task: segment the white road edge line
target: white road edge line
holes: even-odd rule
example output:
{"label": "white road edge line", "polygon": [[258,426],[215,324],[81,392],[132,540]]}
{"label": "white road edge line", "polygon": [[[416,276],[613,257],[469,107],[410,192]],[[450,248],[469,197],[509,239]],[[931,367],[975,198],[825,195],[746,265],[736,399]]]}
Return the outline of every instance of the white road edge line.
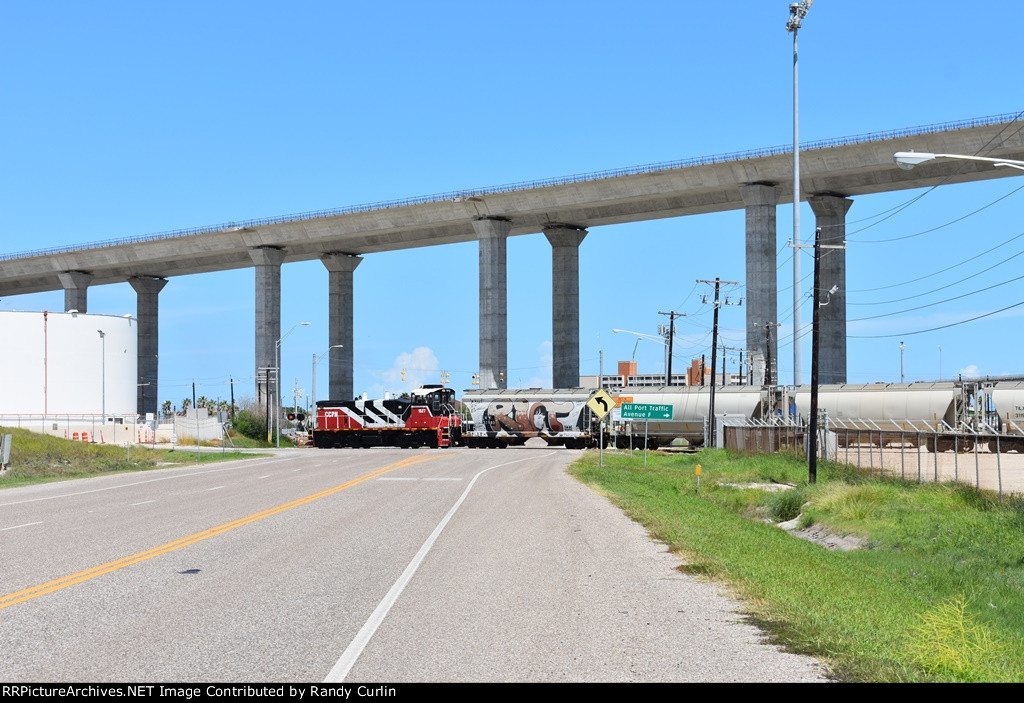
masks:
{"label": "white road edge line", "polygon": [[[100,488],[15,501],[4,503],[0,503],[0,507],[4,507],[34,502],[79,496],[94,493],[120,489],[160,481],[173,480],[227,471],[233,471],[264,463],[275,463],[287,460],[291,457],[276,457],[264,460],[234,460],[229,463],[242,462],[253,462],[239,466],[231,466],[159,477],[139,481]],[[189,467],[164,467],[169,470],[187,469]],[[95,481],[105,477],[96,477]],[[52,484],[40,484],[44,485],[54,485]]]}
{"label": "white road edge line", "polygon": [[20,525],[3,528],[0,528],[0,531],[4,531],[22,528],[22,527],[26,527],[40,524],[44,524],[41,522],[34,522],[32,523],[28,523]]}
{"label": "white road edge line", "polygon": [[156,500],[146,500],[148,501],[144,501],[136,503],[130,504],[131,507],[142,505],[143,505],[156,502]]}
{"label": "white road edge line", "polygon": [[376,479],[379,481],[416,481],[420,480],[419,478],[411,477],[383,477]]}
{"label": "white road edge line", "polygon": [[542,455],[529,457],[499,464],[482,470],[475,475],[463,493],[426,540],[412,560],[356,635],[324,680],[324,683],[342,683],[355,663],[422,562],[448,523],[466,498],[480,476],[493,469],[554,454],[550,452]]}

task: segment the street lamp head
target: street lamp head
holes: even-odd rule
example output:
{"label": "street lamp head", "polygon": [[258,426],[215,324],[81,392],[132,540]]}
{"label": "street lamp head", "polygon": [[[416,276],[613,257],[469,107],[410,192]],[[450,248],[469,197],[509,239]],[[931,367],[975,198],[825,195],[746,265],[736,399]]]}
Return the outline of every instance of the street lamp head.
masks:
{"label": "street lamp head", "polygon": [[894,154],[894,160],[901,169],[910,169],[921,163],[935,159],[953,159],[984,162],[992,164],[996,167],[1007,167],[1019,170],[1024,170],[1024,161],[1009,159],[953,154],[939,154],[909,151],[911,152],[898,152]]}
{"label": "street lamp head", "polygon": [[105,338],[105,332],[102,330],[97,330],[98,334],[99,334],[100,338]]}
{"label": "street lamp head", "polygon": [[894,160],[898,167],[904,170],[910,170],[915,166],[925,162],[936,159],[936,154],[923,152],[911,152],[898,152],[894,154]]}

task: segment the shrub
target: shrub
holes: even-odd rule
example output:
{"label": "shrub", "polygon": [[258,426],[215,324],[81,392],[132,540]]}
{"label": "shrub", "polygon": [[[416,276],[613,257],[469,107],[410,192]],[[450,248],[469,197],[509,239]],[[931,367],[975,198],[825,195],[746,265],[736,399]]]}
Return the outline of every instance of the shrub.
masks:
{"label": "shrub", "polygon": [[805,501],[805,492],[801,489],[789,489],[770,494],[767,503],[768,514],[774,521],[779,522],[792,520],[798,516]]}
{"label": "shrub", "polygon": [[233,421],[233,426],[238,433],[248,438],[258,440],[266,438],[266,422],[263,417],[247,410],[241,410],[237,412]]}

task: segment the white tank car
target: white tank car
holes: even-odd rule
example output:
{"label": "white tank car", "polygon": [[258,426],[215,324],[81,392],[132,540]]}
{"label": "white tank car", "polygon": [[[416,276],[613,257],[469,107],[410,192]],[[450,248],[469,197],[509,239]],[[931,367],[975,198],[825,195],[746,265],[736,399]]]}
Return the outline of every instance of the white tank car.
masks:
{"label": "white tank car", "polygon": [[530,388],[505,390],[472,390],[463,392],[462,402],[473,420],[471,426],[463,429],[463,443],[471,447],[496,447],[523,443],[534,436],[542,438],[549,444],[577,448],[597,445],[592,414],[585,404],[596,390],[583,388],[569,389],[546,389]]}
{"label": "white tank car", "polygon": [[[678,438],[685,439],[692,444],[703,444],[705,422],[710,410],[710,386],[667,386],[647,388],[626,388],[613,391],[616,400],[623,403],[672,405],[672,420],[652,420],[647,423],[641,420],[623,420],[616,424],[616,444],[620,447],[630,446],[630,434],[632,434],[632,446],[642,446],[646,434],[647,446],[651,448],[665,445]],[[748,386],[716,386],[715,399],[715,415],[741,415],[748,418],[760,419],[761,415],[763,393],[760,389]]]}
{"label": "white tank car", "polygon": [[[985,389],[989,397],[987,420],[990,427],[997,429],[1000,436],[996,438],[990,438],[988,442],[989,450],[1002,452],[1013,451],[1024,454],[1024,383],[1011,381],[998,381]],[[997,419],[990,416],[995,415]]]}
{"label": "white tank car", "polygon": [[[819,385],[818,402],[819,412],[827,412],[830,426],[879,429],[887,431],[912,431],[927,428],[942,430],[945,425],[956,428],[959,408],[964,398],[963,389],[952,383],[926,383],[892,384],[865,384]],[[795,393],[796,408],[805,419],[810,414],[810,386],[800,386]]]}
{"label": "white tank car", "polygon": [[1020,434],[1024,432],[1024,383],[1000,381],[993,384],[988,393],[991,397],[993,409],[999,418],[1000,428],[1003,432]]}

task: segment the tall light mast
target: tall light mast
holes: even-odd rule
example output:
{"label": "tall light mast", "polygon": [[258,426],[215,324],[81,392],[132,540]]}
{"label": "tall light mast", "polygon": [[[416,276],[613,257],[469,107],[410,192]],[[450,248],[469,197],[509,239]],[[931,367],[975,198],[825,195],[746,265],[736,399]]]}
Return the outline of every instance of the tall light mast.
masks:
{"label": "tall light mast", "polygon": [[800,385],[802,378],[802,356],[799,338],[801,325],[801,311],[800,222],[799,136],[798,91],[798,30],[814,0],[803,0],[789,5],[790,16],[785,28],[793,34],[793,157],[794,164],[793,187],[793,276],[794,280],[793,291],[793,339],[794,385]]}

